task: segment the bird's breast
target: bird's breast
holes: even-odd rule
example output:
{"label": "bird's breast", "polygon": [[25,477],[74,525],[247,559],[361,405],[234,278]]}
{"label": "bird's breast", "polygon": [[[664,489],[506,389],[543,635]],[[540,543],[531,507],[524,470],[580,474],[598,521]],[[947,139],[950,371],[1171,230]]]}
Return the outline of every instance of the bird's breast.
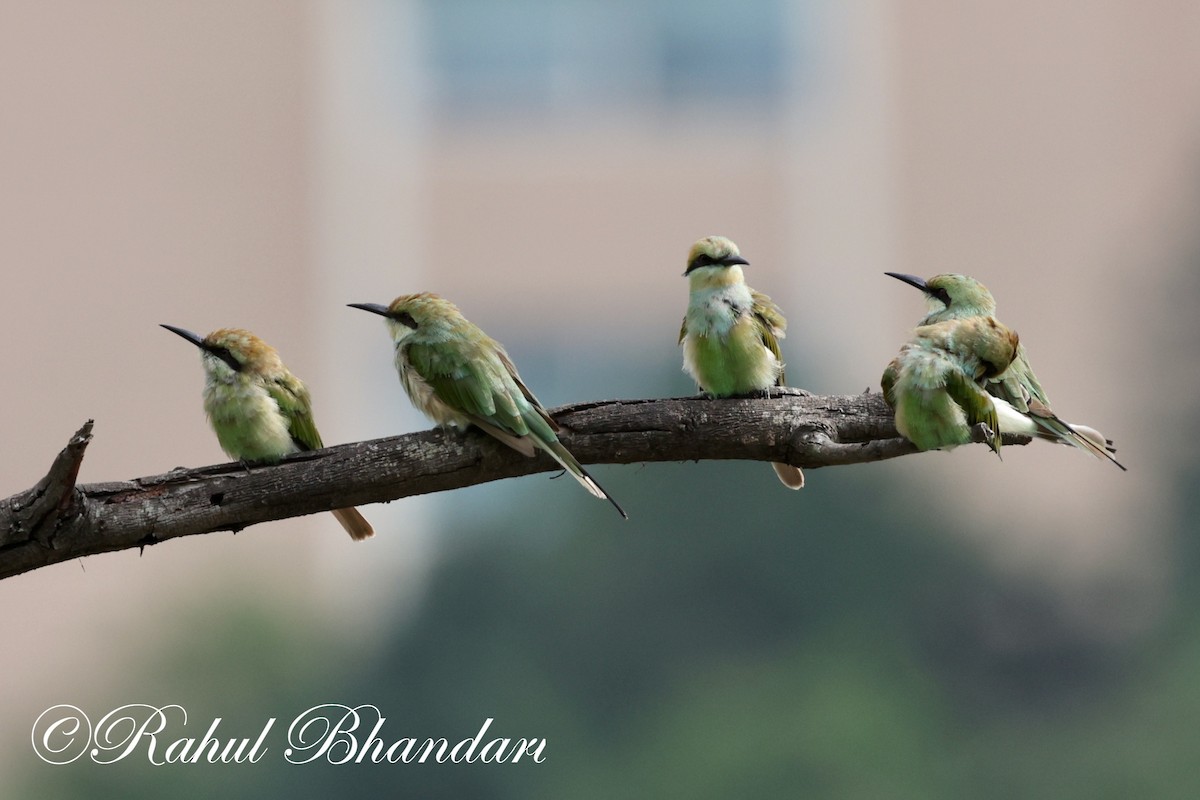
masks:
{"label": "bird's breast", "polygon": [[231,457],[247,461],[277,461],[285,455],[298,451],[287,419],[267,390],[257,381],[241,377],[233,381],[208,381],[204,393],[204,407],[222,448]]}
{"label": "bird's breast", "polygon": [[752,299],[748,290],[742,285],[694,293],[687,312],[687,329],[690,334],[697,336],[727,338],[735,325],[744,318],[752,306]]}
{"label": "bird's breast", "polygon": [[726,327],[698,335],[690,331],[684,342],[684,368],[706,392],[715,396],[724,396],[744,394],[765,389],[775,384],[783,366],[763,343],[760,332],[751,317],[745,316],[734,320]]}

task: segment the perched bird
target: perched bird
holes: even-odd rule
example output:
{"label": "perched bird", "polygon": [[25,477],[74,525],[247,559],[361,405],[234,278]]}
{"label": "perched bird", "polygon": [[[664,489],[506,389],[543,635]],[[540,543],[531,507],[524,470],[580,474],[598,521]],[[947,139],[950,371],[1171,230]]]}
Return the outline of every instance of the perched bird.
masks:
{"label": "perched bird", "polygon": [[947,321],[919,327],[884,372],[881,383],[885,399],[894,411],[897,430],[922,450],[947,449],[974,441],[973,431],[978,425],[984,441],[999,455],[1001,430],[1011,430],[1012,416],[1024,418],[1005,402],[988,394],[983,387],[985,382],[1002,374],[1014,359],[1019,342],[1018,335],[989,316]]}
{"label": "perched bird", "polygon": [[[222,449],[231,457],[247,463],[275,463],[285,456],[296,452],[320,449],[323,445],[312,416],[310,395],[305,385],[286,368],[275,349],[249,331],[235,328],[218,329],[204,338],[183,328],[162,324],[166,328],[200,348],[206,377],[203,398],[204,407]],[[333,514],[355,541],[374,536],[373,528],[355,508],[333,509]]]}
{"label": "perched bird", "polygon": [[[1013,362],[1007,371],[988,380],[986,386],[988,392],[1005,401],[1017,411],[1036,423],[1032,435],[1051,441],[1074,446],[1100,458],[1106,458],[1124,471],[1124,466],[1114,458],[1115,447],[1101,433],[1087,426],[1068,423],[1059,418],[1052,410],[1047,396],[1030,365],[1024,344],[1018,346]],[[918,323],[922,326],[945,321],[994,316],[996,309],[995,299],[983,284],[968,276],[957,274],[941,274],[926,280],[911,275],[889,272],[884,273],[921,290],[925,295],[927,303],[926,316]]]}
{"label": "perched bird", "polygon": [[521,379],[504,348],[461,314],[455,305],[434,293],[419,293],[397,297],[389,306],[358,302],[349,306],[384,316],[395,350],[394,361],[402,386],[415,407],[440,426],[464,429],[472,424],[525,456],[533,457],[538,448],[546,452],[594,496],[608,500],[624,518],[629,518],[617,502],[609,496],[561,443],[555,433],[561,429]]}
{"label": "perched bird", "polygon": [[[741,265],[749,265],[732,241],[722,236],[709,236],[699,240],[691,247],[684,274],[689,280],[689,301],[678,339],[683,348],[683,368],[709,397],[725,397],[769,392],[770,387],[784,385],[784,368],[777,340],[784,337],[786,321],[781,311],[767,296],[746,286]],[[804,475],[798,467],[782,463],[772,463],[781,482],[789,488],[798,489],[804,487]]]}

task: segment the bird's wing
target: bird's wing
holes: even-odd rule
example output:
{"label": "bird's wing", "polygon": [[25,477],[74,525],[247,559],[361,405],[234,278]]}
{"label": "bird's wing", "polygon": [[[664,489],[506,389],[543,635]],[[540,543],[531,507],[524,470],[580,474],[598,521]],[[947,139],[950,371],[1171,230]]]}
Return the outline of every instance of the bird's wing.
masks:
{"label": "bird's wing", "polygon": [[990,394],[1007,402],[1017,410],[1023,413],[1028,413],[1030,394],[1024,388],[1017,372],[1011,368],[998,377],[986,383],[986,389]]}
{"label": "bird's wing", "polygon": [[991,432],[988,444],[998,455],[1001,445],[999,424],[995,407],[989,394],[982,389],[979,384],[960,370],[954,369],[948,372],[946,378],[946,391],[954,401],[962,408],[969,426],[973,426],[983,422]]}
{"label": "bird's wing", "polygon": [[304,384],[296,378],[289,374],[267,382],[267,389],[288,421],[290,435],[299,450],[313,450],[322,448],[323,444],[312,416],[310,395]]}
{"label": "bird's wing", "polygon": [[678,339],[676,344],[682,344],[686,336],[687,330],[687,319],[686,314],[682,321]]}
{"label": "bird's wing", "polygon": [[497,344],[497,354],[502,364],[525,398],[556,434],[560,430],[560,426],[546,411],[544,407],[523,382],[518,373],[515,366],[503,348]]}
{"label": "bird's wing", "polygon": [[[785,337],[786,320],[778,306],[765,294],[752,290],[752,313],[761,339],[763,343],[778,361],[782,363],[782,356],[777,339]],[[775,385],[781,386],[785,384],[785,376],[782,368]]]}
{"label": "bird's wing", "polygon": [[773,336],[781,339],[785,337],[787,322],[780,308],[766,295],[760,292],[751,289],[752,305],[752,312],[762,325],[770,331]]}
{"label": "bird's wing", "polygon": [[890,362],[883,374],[881,380],[881,387],[885,400],[891,408],[895,409],[896,405],[895,384],[899,377],[900,365],[900,360],[898,356]]}
{"label": "bird's wing", "polygon": [[513,363],[502,346],[493,342],[495,352],[502,366],[527,402],[523,411],[523,418],[529,425],[530,432],[528,436],[519,439],[485,426],[484,430],[532,458],[535,453],[531,438],[541,443],[545,451],[582,485],[592,495],[609,501],[624,519],[628,519],[626,512],[595,480],[557,438],[556,434],[561,428],[522,381]]}
{"label": "bird's wing", "polygon": [[1019,343],[1014,359],[1006,371],[986,385],[987,391],[993,395],[1005,400],[1022,413],[1028,413],[1033,402],[1049,408],[1049,402],[1043,389],[1030,366],[1024,346]]}
{"label": "bird's wing", "polygon": [[1023,344],[1019,344],[1016,353],[1013,364],[1010,368],[1010,371],[1017,374],[1023,387],[1029,392],[1030,396],[1041,404],[1048,407],[1050,404],[1045,392],[1031,367]]}
{"label": "bird's wing", "polygon": [[533,445],[522,437],[532,436],[540,441],[551,441],[556,438],[539,405],[535,408],[527,398],[525,390],[513,379],[503,361],[491,350],[484,347],[467,348],[413,343],[406,349],[409,366],[427,383],[439,400],[466,417],[479,427],[514,448],[528,455],[533,455]]}

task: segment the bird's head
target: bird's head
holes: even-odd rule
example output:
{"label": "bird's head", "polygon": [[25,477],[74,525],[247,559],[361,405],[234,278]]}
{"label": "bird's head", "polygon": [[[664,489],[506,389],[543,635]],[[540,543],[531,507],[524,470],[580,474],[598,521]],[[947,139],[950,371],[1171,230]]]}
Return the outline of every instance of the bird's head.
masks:
{"label": "bird's head", "polygon": [[728,238],[721,236],[707,236],[694,243],[689,251],[686,270],[683,274],[691,278],[694,287],[697,280],[724,284],[744,281],[740,265],[749,265],[748,261],[742,257],[736,244]]}
{"label": "bird's head", "polygon": [[971,320],[978,322],[978,330],[975,334],[975,344],[976,352],[983,363],[984,371],[982,377],[990,379],[995,378],[1005,372],[1015,357],[1019,341],[1018,334],[992,317],[988,316]]}
{"label": "bird's head", "polygon": [[415,294],[403,295],[396,298],[387,306],[371,303],[353,303],[348,306],[384,316],[394,344],[398,344],[417,331],[428,333],[454,327],[457,321],[463,319],[460,311],[453,303],[433,293],[424,292]]}
{"label": "bird's head", "polygon": [[968,276],[950,273],[937,275],[927,280],[908,274],[888,272],[886,274],[919,289],[925,294],[927,302],[926,316],[920,324],[930,324],[946,320],[995,315],[996,305],[993,297],[984,284]]}
{"label": "bird's head", "polygon": [[203,366],[208,374],[216,378],[230,380],[234,375],[253,376],[282,373],[285,369],[276,350],[251,332],[237,328],[224,328],[214,331],[203,338],[188,330],[165,324],[164,328],[180,336],[201,349]]}

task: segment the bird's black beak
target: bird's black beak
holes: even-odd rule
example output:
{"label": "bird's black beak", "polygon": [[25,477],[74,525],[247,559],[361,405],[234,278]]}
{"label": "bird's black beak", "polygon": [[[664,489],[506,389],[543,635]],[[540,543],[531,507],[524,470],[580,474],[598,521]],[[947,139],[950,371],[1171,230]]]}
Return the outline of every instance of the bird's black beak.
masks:
{"label": "bird's black beak", "polygon": [[723,266],[742,265],[748,265],[751,263],[740,256],[728,256],[720,262]]}
{"label": "bird's black beak", "polygon": [[377,314],[386,317],[391,317],[388,307],[379,304],[371,303],[350,303],[348,307],[356,308]]}
{"label": "bird's black beak", "polygon": [[929,293],[930,291],[924,279],[913,275],[891,272],[885,272],[884,274],[899,280],[912,286],[924,292]]}
{"label": "bird's black beak", "polygon": [[207,349],[202,337],[188,330],[166,324],[161,324],[162,327],[176,334],[202,349]]}

